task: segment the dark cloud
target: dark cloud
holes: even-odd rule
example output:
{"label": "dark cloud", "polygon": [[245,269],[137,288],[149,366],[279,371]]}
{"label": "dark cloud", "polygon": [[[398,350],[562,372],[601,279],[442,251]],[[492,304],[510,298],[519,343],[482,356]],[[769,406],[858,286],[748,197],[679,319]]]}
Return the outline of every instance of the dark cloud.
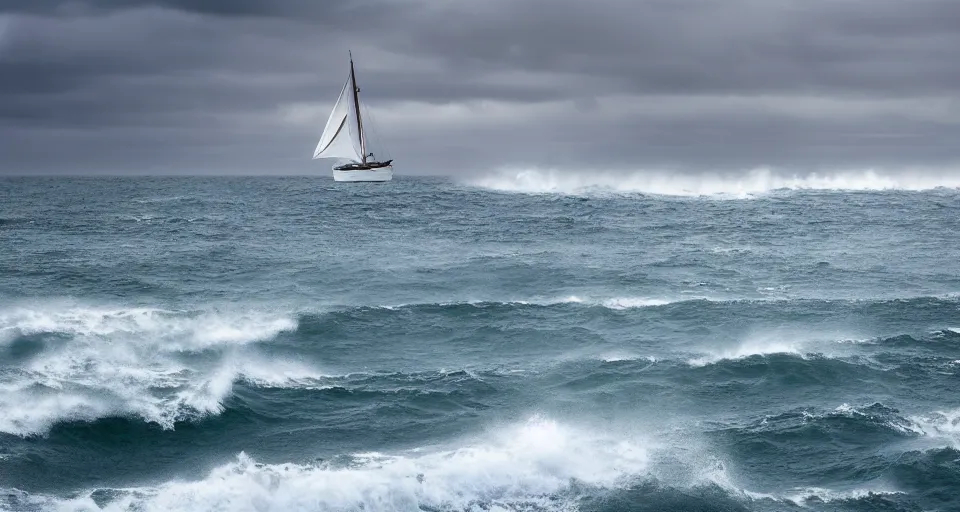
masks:
{"label": "dark cloud", "polygon": [[8,12],[66,16],[101,15],[115,11],[142,8],[156,8],[219,16],[250,17],[295,17],[311,15],[321,15],[328,19],[360,11],[369,6],[384,7],[370,2],[343,0],[326,0],[320,2],[310,0],[124,0],[6,0],[4,7]]}
{"label": "dark cloud", "polygon": [[509,164],[566,167],[672,165],[678,166],[947,165],[960,160],[960,93],[960,67],[954,64],[960,43],[960,2],[949,0],[735,0],[727,3],[704,0],[549,0],[465,2],[434,0],[295,0],[266,1],[161,0],[7,0],[0,5],[0,172],[321,172],[329,167],[308,157],[346,73],[346,50],[356,52],[360,84],[379,132],[400,165],[416,172],[471,172]]}

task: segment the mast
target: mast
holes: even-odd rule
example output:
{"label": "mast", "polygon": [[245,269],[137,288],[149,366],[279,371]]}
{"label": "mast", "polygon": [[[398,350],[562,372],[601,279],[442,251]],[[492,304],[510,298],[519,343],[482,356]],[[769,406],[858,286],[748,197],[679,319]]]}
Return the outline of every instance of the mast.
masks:
{"label": "mast", "polygon": [[362,159],[362,163],[366,164],[367,157],[366,144],[361,117],[358,93],[360,88],[357,86],[352,55],[352,51],[350,51],[351,82],[353,89],[353,96],[360,138],[361,139]]}

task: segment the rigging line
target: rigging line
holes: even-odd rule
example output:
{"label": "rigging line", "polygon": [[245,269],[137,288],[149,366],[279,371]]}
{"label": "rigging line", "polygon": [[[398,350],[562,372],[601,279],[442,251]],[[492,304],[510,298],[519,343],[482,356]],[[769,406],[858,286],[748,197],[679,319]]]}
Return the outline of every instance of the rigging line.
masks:
{"label": "rigging line", "polygon": [[386,145],[376,128],[377,123],[371,112],[371,109],[365,103],[363,106],[364,111],[364,115],[368,120],[366,124],[368,128],[372,131],[375,139],[379,144],[384,155],[383,159],[390,159],[390,152],[387,150]]}

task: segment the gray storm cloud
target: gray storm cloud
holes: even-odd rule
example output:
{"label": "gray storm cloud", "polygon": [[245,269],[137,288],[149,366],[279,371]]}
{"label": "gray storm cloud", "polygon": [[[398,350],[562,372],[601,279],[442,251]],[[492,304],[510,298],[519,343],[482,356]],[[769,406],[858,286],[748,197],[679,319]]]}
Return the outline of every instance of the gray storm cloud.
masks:
{"label": "gray storm cloud", "polygon": [[126,173],[324,173],[330,166],[308,159],[347,70],[346,50],[355,52],[360,85],[379,134],[398,163],[398,172],[469,174],[504,167],[530,166],[569,169],[669,167],[694,172],[770,166],[780,168],[950,167],[960,160],[960,67],[953,63],[960,44],[960,2],[946,0],[891,1],[766,0],[530,1],[447,2],[438,0],[126,1],[7,0],[0,8],[0,172],[13,174],[95,172]]}

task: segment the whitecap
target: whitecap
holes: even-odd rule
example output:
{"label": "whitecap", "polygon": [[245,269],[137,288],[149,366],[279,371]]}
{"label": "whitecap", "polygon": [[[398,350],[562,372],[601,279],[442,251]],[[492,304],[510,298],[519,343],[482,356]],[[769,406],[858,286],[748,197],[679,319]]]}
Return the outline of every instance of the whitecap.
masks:
{"label": "whitecap", "polygon": [[804,355],[798,343],[790,341],[758,339],[746,341],[734,347],[718,350],[712,353],[693,358],[687,361],[690,366],[700,367],[716,363],[723,360],[737,360],[759,355],[785,354]]}
{"label": "whitecap", "polygon": [[[141,307],[127,308],[87,307],[74,304],[50,304],[0,310],[0,334],[9,341],[21,336],[41,336],[44,340],[34,355],[0,377],[0,431],[21,436],[43,434],[60,421],[90,421],[109,416],[130,416],[171,428],[179,421],[188,421],[223,412],[223,401],[231,395],[235,382],[242,381],[265,387],[312,385],[324,377],[318,371],[303,364],[261,354],[248,345],[296,328],[298,321],[286,315],[254,311],[225,311],[209,310],[179,311]],[[210,352],[202,358],[189,356],[200,352]]]}
{"label": "whitecap", "polygon": [[[560,424],[552,420],[537,416],[521,424],[507,427],[465,447],[439,451],[416,450],[401,454],[367,453],[355,454],[348,465],[282,463],[264,464],[241,452],[236,460],[213,470],[206,478],[198,481],[171,481],[158,486],[114,490],[110,494],[118,497],[105,509],[157,511],[216,510],[252,511],[267,510],[311,510],[324,511],[363,510],[369,512],[428,509],[459,510],[521,510],[539,506],[543,509],[574,510],[575,498],[562,496],[574,480],[590,486],[615,487],[626,477],[644,472],[648,464],[648,451],[640,441],[611,438]],[[91,492],[73,499],[65,500],[49,497],[19,498],[63,509],[100,509],[93,501]]]}
{"label": "whitecap", "polygon": [[605,194],[648,194],[672,196],[709,196],[719,198],[747,198],[780,190],[828,190],[871,191],[894,190],[919,191],[940,188],[960,188],[960,173],[931,170],[912,170],[884,171],[868,169],[864,170],[836,170],[824,172],[795,172],[763,168],[753,170],[723,173],[683,173],[660,170],[628,170],[617,172],[607,172],[594,170],[565,171],[545,169],[505,169],[466,180],[467,185],[505,192],[544,194],[590,195]]}

